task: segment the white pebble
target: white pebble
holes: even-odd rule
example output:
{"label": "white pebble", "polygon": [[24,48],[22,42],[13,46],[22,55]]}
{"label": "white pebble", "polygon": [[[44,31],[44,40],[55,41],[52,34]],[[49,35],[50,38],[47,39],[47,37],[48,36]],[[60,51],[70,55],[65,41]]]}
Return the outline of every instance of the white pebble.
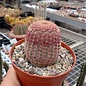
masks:
{"label": "white pebble", "polygon": [[19,58],[19,62],[23,62],[24,60],[24,58]]}

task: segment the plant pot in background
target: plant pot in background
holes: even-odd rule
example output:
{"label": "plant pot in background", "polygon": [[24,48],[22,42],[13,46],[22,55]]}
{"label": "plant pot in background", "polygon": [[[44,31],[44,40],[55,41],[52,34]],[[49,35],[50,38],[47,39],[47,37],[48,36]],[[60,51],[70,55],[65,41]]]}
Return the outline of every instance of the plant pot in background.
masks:
{"label": "plant pot in background", "polygon": [[23,21],[22,23],[20,22],[18,23],[16,23],[8,34],[11,38],[16,38],[18,40],[25,38],[25,35],[27,34],[25,34],[28,27],[28,24],[25,24]]}
{"label": "plant pot in background", "polygon": [[23,35],[17,35],[13,34],[13,30],[12,30],[7,34],[12,38],[16,38],[17,40],[17,41],[22,39],[25,38],[25,34]]}
{"label": "plant pot in background", "polygon": [[[62,83],[65,78],[73,68],[75,65],[76,61],[76,57],[72,49],[67,45],[63,42],[61,42],[61,46],[67,49],[67,51],[68,49],[71,54],[72,54],[74,62],[71,68],[65,72],[64,73],[53,76],[47,76],[49,77],[43,76],[38,76],[31,74],[25,72],[18,67],[13,63],[12,64],[17,74],[19,79],[22,86],[61,86]],[[10,51],[10,57],[12,61],[12,54],[14,51],[15,46],[19,45],[26,40],[23,39],[17,42],[17,43],[13,45]]]}

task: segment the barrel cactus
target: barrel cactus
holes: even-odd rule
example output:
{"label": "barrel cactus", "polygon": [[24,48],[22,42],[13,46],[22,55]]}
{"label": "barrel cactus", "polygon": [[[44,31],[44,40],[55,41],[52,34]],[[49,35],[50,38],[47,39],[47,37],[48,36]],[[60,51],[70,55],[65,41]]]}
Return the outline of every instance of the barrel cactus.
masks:
{"label": "barrel cactus", "polygon": [[27,24],[17,23],[16,23],[13,29],[13,33],[16,35],[21,35],[25,34],[28,27],[28,25]]}
{"label": "barrel cactus", "polygon": [[61,34],[59,29],[57,25],[50,21],[45,20],[41,20],[39,21],[33,22],[28,28],[26,32],[25,43],[25,48],[26,56],[31,63],[31,64],[35,66],[42,67],[54,64],[56,61],[59,55],[61,43]]}

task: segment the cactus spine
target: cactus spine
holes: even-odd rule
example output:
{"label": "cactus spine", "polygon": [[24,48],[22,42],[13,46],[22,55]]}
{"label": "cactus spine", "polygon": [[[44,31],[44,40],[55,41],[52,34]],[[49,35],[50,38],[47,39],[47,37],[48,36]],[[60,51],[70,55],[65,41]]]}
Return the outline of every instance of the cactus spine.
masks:
{"label": "cactus spine", "polygon": [[1,50],[0,53],[0,85],[2,81],[2,61],[1,54]]}
{"label": "cactus spine", "polygon": [[82,65],[81,72],[80,70],[80,75],[77,82],[76,86],[83,86],[84,78],[85,80],[86,70],[86,63],[85,61]]}
{"label": "cactus spine", "polygon": [[25,34],[28,27],[28,25],[26,24],[15,24],[14,28],[13,29],[13,33],[16,35],[24,35]]}
{"label": "cactus spine", "polygon": [[61,36],[60,31],[57,25],[52,22],[44,20],[40,20],[40,21],[35,22],[30,25],[26,33],[25,42],[25,47],[26,57],[28,58],[32,65],[42,67],[54,64],[56,61],[58,57],[60,51],[61,41]]}
{"label": "cactus spine", "polygon": [[6,62],[5,60],[3,63],[3,65],[6,71],[7,72],[9,68],[9,66]]}

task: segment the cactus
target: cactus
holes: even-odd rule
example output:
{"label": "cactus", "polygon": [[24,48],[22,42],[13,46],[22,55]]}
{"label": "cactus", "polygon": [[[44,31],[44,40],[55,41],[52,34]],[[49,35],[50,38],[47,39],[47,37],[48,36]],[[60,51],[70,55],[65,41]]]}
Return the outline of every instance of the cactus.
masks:
{"label": "cactus", "polygon": [[9,68],[9,66],[6,62],[5,60],[3,63],[3,65],[6,71],[7,72]]}
{"label": "cactus", "polygon": [[24,35],[25,34],[28,27],[28,25],[26,24],[19,23],[15,24],[15,25],[13,29],[13,33],[16,35]]}
{"label": "cactus", "polygon": [[27,32],[26,30],[25,44],[25,48],[26,56],[31,63],[32,65],[42,67],[54,64],[56,61],[58,57],[60,51],[61,41],[61,34],[59,29],[57,25],[52,22],[45,20],[39,20],[41,21],[37,21],[33,23],[29,26]]}
{"label": "cactus", "polygon": [[0,53],[0,84],[2,81],[2,63],[1,52]]}
{"label": "cactus", "polygon": [[79,78],[78,79],[76,86],[83,86],[84,78],[85,80],[86,70],[86,63],[85,61],[82,65],[82,66]]}

